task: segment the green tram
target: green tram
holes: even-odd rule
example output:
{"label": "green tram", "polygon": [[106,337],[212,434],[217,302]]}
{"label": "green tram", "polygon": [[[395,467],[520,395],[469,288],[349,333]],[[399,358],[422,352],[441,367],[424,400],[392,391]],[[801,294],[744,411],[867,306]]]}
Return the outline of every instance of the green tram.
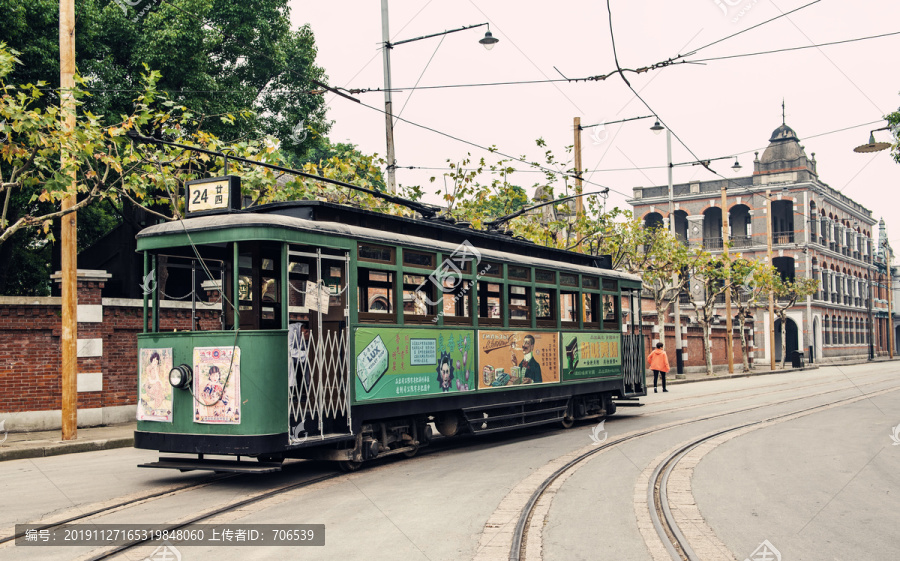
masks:
{"label": "green tram", "polygon": [[[399,217],[317,201],[303,201],[205,213],[143,229],[136,238],[145,266],[144,332],[138,335],[139,403],[135,447],[188,455],[164,458],[143,466],[224,471],[275,471],[285,457],[336,460],[342,469],[357,469],[363,461],[392,454],[412,455],[431,440],[433,427],[443,436],[492,432],[558,421],[567,427],[579,419],[598,418],[615,412],[614,399],[645,395],[643,342],[639,331],[641,278],[611,270],[601,258],[543,247],[496,232],[479,231],[443,220]],[[191,330],[175,330],[157,313],[175,299],[183,308],[191,298]],[[237,459],[210,459],[205,455],[228,455]]]}

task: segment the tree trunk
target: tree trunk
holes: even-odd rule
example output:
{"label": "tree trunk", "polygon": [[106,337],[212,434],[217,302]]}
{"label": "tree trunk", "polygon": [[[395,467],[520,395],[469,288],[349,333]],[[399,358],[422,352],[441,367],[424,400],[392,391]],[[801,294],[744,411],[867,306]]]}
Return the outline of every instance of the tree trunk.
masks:
{"label": "tree trunk", "polygon": [[665,311],[661,312],[660,313],[659,308],[657,308],[657,319],[659,330],[659,341],[665,345]]}
{"label": "tree trunk", "polygon": [[777,318],[781,320],[781,369],[784,370],[784,363],[787,362],[787,319],[779,313]]}
{"label": "tree trunk", "polygon": [[746,319],[743,311],[739,311],[738,320],[740,332],[742,355],[742,361],[744,372],[749,372],[750,368],[748,357],[748,352],[745,328]]}
{"label": "tree trunk", "polygon": [[708,322],[701,323],[703,334],[703,343],[705,363],[706,363],[707,375],[711,375],[713,373],[712,366],[711,348],[710,325]]}

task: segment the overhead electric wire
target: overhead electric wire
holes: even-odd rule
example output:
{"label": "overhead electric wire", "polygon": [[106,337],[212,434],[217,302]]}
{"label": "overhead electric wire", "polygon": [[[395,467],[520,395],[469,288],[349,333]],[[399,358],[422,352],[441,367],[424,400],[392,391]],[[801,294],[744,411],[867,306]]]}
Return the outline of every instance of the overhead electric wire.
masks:
{"label": "overhead electric wire", "polygon": [[823,43],[777,49],[772,50],[721,56],[701,59],[694,59],[687,62],[700,63],[722,60],[755,56],[808,49],[862,41],[866,40],[882,38],[900,34],[900,31],[892,32],[869,36]]}
{"label": "overhead electric wire", "polygon": [[[684,141],[664,122],[662,118],[659,118],[660,123],[667,128],[673,137],[694,157],[696,162],[718,177],[737,188],[742,189],[751,195],[757,195],[772,202],[777,201],[771,195],[767,197],[765,194],[757,191],[752,191],[750,187],[736,184],[733,179],[728,178],[712,169],[709,165],[709,159],[705,160],[698,157]],[[653,109],[639,94],[624,77],[623,74],[622,79],[633,93],[637,99],[641,101],[648,110],[659,116]],[[610,0],[606,0],[609,18],[610,37],[613,45],[614,59],[615,57],[615,40],[612,19]],[[799,212],[793,209],[793,214],[803,217],[805,221],[811,221],[812,217],[805,212]]]}

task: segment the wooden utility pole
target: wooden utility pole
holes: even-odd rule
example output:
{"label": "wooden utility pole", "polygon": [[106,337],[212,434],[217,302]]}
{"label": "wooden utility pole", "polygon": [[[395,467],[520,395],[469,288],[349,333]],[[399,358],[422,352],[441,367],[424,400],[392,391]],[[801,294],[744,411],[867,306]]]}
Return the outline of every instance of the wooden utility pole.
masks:
{"label": "wooden utility pole", "polygon": [[[581,138],[581,130],[580,117],[574,117],[574,154],[575,176],[575,188],[577,196],[582,194],[583,187],[581,173],[582,169]],[[576,220],[582,218],[584,210],[582,197],[576,197]]]}
{"label": "wooden utility pole", "polygon": [[[731,297],[730,287],[725,293],[726,336],[726,353],[728,364],[728,373],[734,373],[733,332],[732,316]],[[722,227],[723,255],[725,259],[725,265],[728,269],[730,265],[728,258],[729,228],[726,188],[724,183],[721,189],[722,213]],[[726,282],[730,282],[729,275],[726,275]]]}
{"label": "wooden utility pole", "polygon": [[[72,212],[61,217],[61,255],[62,279],[61,286],[62,306],[61,329],[61,386],[62,440],[74,440],[77,435],[77,230],[76,213]],[[60,0],[59,40],[60,48],[60,100],[65,132],[72,134],[76,126],[74,94],[75,52],[74,34],[75,28],[74,0]],[[63,168],[71,166],[71,195],[65,198],[62,204],[63,211],[72,208],[76,203],[76,179],[72,155],[64,152],[60,156]]]}
{"label": "wooden utility pole", "polygon": [[[581,195],[583,191],[582,168],[581,139],[581,130],[580,117],[574,117],[574,146],[575,186],[576,194]],[[583,197],[576,197],[576,222],[582,218],[584,213]],[[578,228],[576,235],[576,244],[580,244],[582,237],[580,228]]]}
{"label": "wooden utility pole", "polygon": [[[775,331],[774,324],[775,320],[774,309],[774,293],[770,291],[769,296],[768,307],[770,323],[768,331],[770,358],[770,370],[776,369],[775,348]],[[773,267],[772,230],[772,207],[771,202],[770,191],[768,188],[765,193],[766,201],[767,243],[767,254],[769,265]]]}

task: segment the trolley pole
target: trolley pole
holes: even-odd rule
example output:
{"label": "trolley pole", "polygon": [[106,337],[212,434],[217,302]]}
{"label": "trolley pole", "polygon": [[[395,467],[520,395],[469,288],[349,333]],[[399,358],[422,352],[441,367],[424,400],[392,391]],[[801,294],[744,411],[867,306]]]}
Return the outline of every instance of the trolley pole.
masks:
{"label": "trolley pole", "polygon": [[[62,440],[74,440],[77,435],[77,241],[77,220],[75,211],[61,217],[61,294],[62,298],[61,323],[61,382]],[[73,90],[75,85],[74,0],[60,0],[60,21],[59,25],[61,109],[64,119],[64,130],[71,135],[74,131],[76,122]],[[76,178],[74,168],[71,172],[71,195],[64,199],[61,206],[62,210],[71,209],[76,203]],[[60,156],[63,168],[74,163],[71,155],[64,152]]]}
{"label": "trolley pole", "polygon": [[[775,340],[774,323],[775,319],[774,312],[774,293],[770,291],[768,301],[768,309],[770,325],[768,330],[770,363],[770,369],[774,371],[776,367],[775,350]],[[772,231],[772,215],[771,217],[772,208],[770,196],[771,192],[768,188],[765,193],[766,201],[767,241],[767,257],[769,265],[773,266]]]}
{"label": "trolley pole", "polygon": [[[728,373],[734,373],[733,332],[732,316],[731,297],[730,287],[725,293],[726,337],[726,353],[728,364]],[[725,267],[730,269],[730,262],[728,257],[729,230],[726,187],[724,183],[721,188],[722,210],[722,228],[723,254],[725,261]]]}

